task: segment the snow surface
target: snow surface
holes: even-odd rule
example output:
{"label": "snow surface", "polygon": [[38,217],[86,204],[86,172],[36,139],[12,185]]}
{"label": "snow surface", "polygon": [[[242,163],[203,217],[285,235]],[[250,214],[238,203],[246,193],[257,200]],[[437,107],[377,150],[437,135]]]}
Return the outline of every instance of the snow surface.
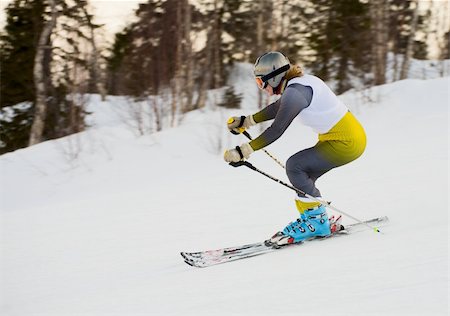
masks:
{"label": "snow surface", "polygon": [[[448,118],[450,79],[406,80],[340,96],[365,126],[368,137],[368,149],[359,160],[330,172],[317,181],[323,195],[337,207],[361,219],[387,215],[391,221],[382,234],[366,231],[345,237],[309,243],[296,248],[203,269],[193,268],[184,263],[178,252],[210,249],[263,240],[295,218],[296,212],[291,191],[247,169],[233,168],[224,163],[221,156],[224,149],[247,141],[243,136],[233,136],[225,130],[227,116],[253,113],[256,109],[248,95],[256,95],[254,84],[250,76],[239,82],[241,91],[246,94],[242,110],[225,110],[212,107],[189,113],[176,128],[139,137],[120,114],[127,106],[123,99],[111,97],[104,103],[96,95],[90,99],[91,127],[88,131],[0,156],[1,187],[0,218],[1,244],[0,315],[6,315],[369,315],[448,315]],[[281,138],[266,149],[283,161],[294,153],[315,143],[317,136],[295,121]],[[262,152],[255,152],[250,160],[253,164],[278,177],[286,179],[285,172]],[[250,130],[253,135],[260,133],[257,127]]]}

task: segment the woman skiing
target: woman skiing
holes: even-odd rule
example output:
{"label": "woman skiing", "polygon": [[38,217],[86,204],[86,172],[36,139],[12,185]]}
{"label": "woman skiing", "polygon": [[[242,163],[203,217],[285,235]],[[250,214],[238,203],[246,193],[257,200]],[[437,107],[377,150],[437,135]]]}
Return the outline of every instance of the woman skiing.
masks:
{"label": "woman skiing", "polygon": [[[286,56],[279,52],[268,52],[258,58],[254,66],[254,75],[258,87],[270,95],[282,95],[279,99],[253,115],[229,118],[227,126],[231,132],[239,133],[256,124],[273,119],[272,125],[268,128],[257,138],[236,148],[227,150],[224,155],[225,162],[237,162],[244,159],[248,159],[253,152],[269,145],[281,136],[297,116],[304,125],[311,127],[318,135],[318,143],[313,147],[302,150],[291,156],[286,162],[286,173],[293,186],[313,197],[321,197],[320,191],[316,188],[315,183],[318,178],[330,170],[348,163],[358,158],[364,151],[366,144],[366,136],[363,128],[357,120],[324,82],[316,76],[305,74],[300,66],[291,64]],[[327,236],[331,233],[329,219],[324,205],[299,194],[295,200],[300,216],[297,220],[288,224],[283,231],[276,234],[270,239],[271,243],[281,246],[290,243],[295,243],[318,236]]]}

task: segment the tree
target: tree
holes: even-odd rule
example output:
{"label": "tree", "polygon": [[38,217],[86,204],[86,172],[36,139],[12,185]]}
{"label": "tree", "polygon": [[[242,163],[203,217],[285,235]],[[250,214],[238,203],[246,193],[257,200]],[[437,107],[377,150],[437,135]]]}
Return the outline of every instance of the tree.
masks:
{"label": "tree", "polygon": [[[90,58],[90,63],[89,67],[90,75],[90,92],[95,91],[99,92],[104,102],[106,96],[106,89],[99,63],[99,61],[101,58],[100,53],[97,47],[95,30],[101,26],[93,23],[93,15],[89,13],[86,6],[82,6],[81,9],[85,19],[87,25],[89,30],[89,35],[88,39],[92,49],[92,58]],[[92,88],[94,85],[96,89]]]}
{"label": "tree", "polygon": [[46,83],[49,81],[46,75],[44,70],[48,65],[49,60],[45,59],[45,52],[52,47],[50,40],[50,37],[56,25],[58,14],[56,7],[56,0],[50,0],[51,12],[51,18],[44,26],[40,34],[35,57],[34,64],[34,72],[33,70],[36,94],[35,113],[30,133],[29,144],[30,146],[38,143],[41,141],[43,133],[47,109],[47,98]]}
{"label": "tree", "polygon": [[6,24],[3,33],[0,38],[0,119],[1,133],[0,154],[27,146],[33,117],[33,103],[35,99],[35,89],[33,77],[33,70],[38,38],[35,34],[40,34],[43,26],[42,19],[45,7],[41,1],[31,1],[17,0],[12,2],[5,8],[6,18]]}
{"label": "tree", "polygon": [[107,86],[107,90],[109,94],[116,95],[121,93],[121,69],[122,65],[130,47],[131,40],[130,39],[131,35],[131,31],[129,27],[127,27],[120,32],[116,33],[115,36],[112,47],[110,49],[110,57],[107,58],[107,81],[106,79]]}
{"label": "tree", "polygon": [[417,0],[412,1],[413,7],[413,15],[410,22],[409,28],[409,32],[404,56],[400,75],[400,79],[406,79],[408,74],[410,62],[414,52],[414,39],[418,25],[418,4]]}
{"label": "tree", "polygon": [[373,40],[371,44],[372,52],[372,70],[374,77],[374,85],[380,85],[386,83],[386,67],[387,63],[388,41],[388,20],[389,0],[375,0],[370,3],[371,23],[371,32]]}
{"label": "tree", "polygon": [[[192,34],[205,28],[201,21],[202,16],[188,0],[153,0],[139,5],[136,12],[137,20],[116,36],[108,63],[110,89],[114,86],[114,93],[127,95],[140,99],[146,98],[152,95],[167,95],[168,105],[166,109],[170,114],[171,125],[175,125],[180,113],[184,113],[199,106],[203,94],[199,91],[203,84],[210,86],[215,83],[204,80],[206,68],[214,64],[214,58],[220,62],[212,46],[206,45],[209,49],[199,52],[193,52]],[[208,27],[208,42],[212,28]],[[205,57],[208,57],[208,65],[205,64]]]}
{"label": "tree", "polygon": [[[96,71],[90,67],[92,58],[97,58],[93,28],[98,28],[92,22],[88,12],[86,0],[47,0],[50,12],[42,17],[46,23],[40,34],[34,66],[34,78],[36,89],[35,114],[30,135],[30,146],[44,140],[63,136],[80,131],[84,128],[84,102],[76,103],[82,99],[73,98],[73,94],[87,92],[91,80]],[[92,55],[85,53],[82,47],[90,45]],[[51,129],[44,130],[47,121],[51,121]]]}
{"label": "tree", "polygon": [[[86,0],[48,0],[44,1],[14,0],[7,8],[7,24],[1,41],[2,55],[1,90],[2,112],[8,112],[7,116],[2,116],[2,133],[1,152],[6,152],[45,140],[64,136],[82,130],[84,123],[82,119],[86,113],[79,98],[69,97],[74,93],[85,93],[93,79],[93,72],[89,70],[94,54],[85,48],[94,42],[92,29],[98,28],[90,20]],[[19,102],[28,101],[31,106],[14,106]],[[13,131],[20,131],[20,134],[14,135]]]}
{"label": "tree", "polygon": [[336,89],[339,94],[353,87],[350,78],[354,75],[359,77],[363,77],[365,73],[369,72],[368,68],[370,55],[370,45],[368,45],[370,26],[368,11],[368,5],[357,0],[322,0],[314,2],[310,16],[311,31],[309,37],[309,41],[314,57],[308,65],[312,68],[315,73],[324,80],[331,80],[336,81]]}
{"label": "tree", "polygon": [[6,17],[6,24],[4,30],[0,38],[0,60],[1,64],[0,71],[0,107],[12,106],[21,102],[30,102],[34,101],[33,65],[36,51],[37,38],[36,34],[40,34],[43,25],[41,18],[44,11],[44,7],[40,1],[31,1],[17,0],[10,3],[5,9]]}
{"label": "tree", "polygon": [[426,54],[426,45],[424,41],[419,41],[416,39],[417,31],[422,30],[426,35],[428,32],[429,17],[426,11],[425,15],[418,10],[418,2],[415,0],[388,0],[389,8],[387,17],[388,21],[388,30],[387,42],[391,51],[394,55],[393,76],[392,80],[397,80],[401,78],[406,78],[409,66],[409,62],[412,57],[424,57]]}
{"label": "tree", "polygon": [[217,105],[223,107],[228,108],[240,108],[242,98],[242,94],[236,94],[233,86],[229,86],[225,91],[222,102],[221,102]]}

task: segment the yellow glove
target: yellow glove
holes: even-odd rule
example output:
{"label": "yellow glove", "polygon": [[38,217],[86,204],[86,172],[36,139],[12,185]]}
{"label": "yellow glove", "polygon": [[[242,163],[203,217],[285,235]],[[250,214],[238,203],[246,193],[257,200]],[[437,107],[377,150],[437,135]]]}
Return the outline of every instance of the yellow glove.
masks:
{"label": "yellow glove", "polygon": [[245,143],[240,146],[236,146],[236,148],[232,149],[226,150],[224,154],[224,160],[227,162],[238,162],[245,159],[248,159],[250,155],[254,152],[253,148],[251,147],[249,143]]}
{"label": "yellow glove", "polygon": [[239,134],[242,133],[248,128],[254,125],[256,125],[256,123],[254,120],[252,115],[250,115],[246,117],[245,116],[237,117],[230,117],[227,122],[227,126],[231,133],[235,134]]}

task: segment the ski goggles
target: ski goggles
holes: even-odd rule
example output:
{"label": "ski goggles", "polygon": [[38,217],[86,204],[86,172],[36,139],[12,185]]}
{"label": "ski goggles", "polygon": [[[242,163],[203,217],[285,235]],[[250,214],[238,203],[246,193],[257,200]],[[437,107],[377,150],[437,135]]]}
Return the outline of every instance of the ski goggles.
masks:
{"label": "ski goggles", "polygon": [[268,84],[268,82],[267,81],[263,81],[262,78],[263,77],[255,77],[255,80],[257,85],[259,89],[263,90],[267,88]]}
{"label": "ski goggles", "polygon": [[268,81],[273,78],[280,74],[289,70],[290,68],[290,64],[287,64],[277,69],[266,75],[262,76],[255,77],[255,80],[259,88],[263,90],[268,86]]}

